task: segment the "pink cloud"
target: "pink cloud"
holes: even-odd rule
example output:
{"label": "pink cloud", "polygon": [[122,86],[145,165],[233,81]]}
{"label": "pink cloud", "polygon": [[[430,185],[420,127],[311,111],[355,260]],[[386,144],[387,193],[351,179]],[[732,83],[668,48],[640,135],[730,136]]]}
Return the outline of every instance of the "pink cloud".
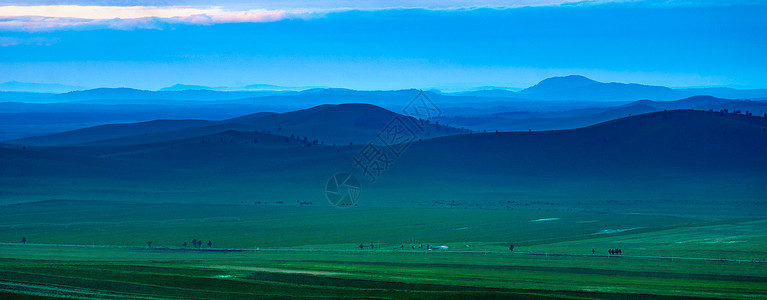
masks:
{"label": "pink cloud", "polygon": [[[162,29],[164,24],[172,24],[176,23],[189,24],[210,25],[224,23],[254,23],[279,21],[293,16],[284,10],[271,10],[259,9],[243,11],[228,11],[217,8],[155,7],[119,7],[87,6],[39,6],[8,9],[4,6],[0,14],[0,30],[11,31],[47,31],[70,28],[106,28],[122,30],[143,29]],[[299,13],[295,15],[304,15],[307,13]]]}
{"label": "pink cloud", "polygon": [[217,23],[236,23],[259,22],[270,22],[277,21],[288,18],[288,14],[282,10],[251,10],[247,11],[231,12],[212,16],[212,20]]}
{"label": "pink cloud", "polygon": [[46,17],[31,16],[29,17],[18,17],[14,18],[0,19],[0,30],[9,31],[48,31],[70,27],[91,25],[97,23],[93,20],[77,19],[66,18]]}

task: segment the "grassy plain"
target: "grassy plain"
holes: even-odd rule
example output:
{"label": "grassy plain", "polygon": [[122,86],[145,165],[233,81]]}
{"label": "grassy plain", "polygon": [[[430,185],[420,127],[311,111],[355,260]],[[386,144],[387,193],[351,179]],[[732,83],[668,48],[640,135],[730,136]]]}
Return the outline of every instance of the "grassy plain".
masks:
{"label": "grassy plain", "polygon": [[[3,206],[0,227],[0,296],[69,296],[89,298],[225,298],[262,297],[393,298],[476,297],[519,298],[540,297],[586,299],[665,297],[744,298],[767,298],[767,234],[763,230],[767,220],[758,218],[722,219],[601,213],[441,208],[361,208],[340,209],[319,206],[277,205],[220,205],[89,203],[52,201]],[[182,247],[193,239],[212,240],[213,247]],[[622,256],[608,256],[606,250],[617,247],[623,249]],[[22,235],[28,239],[28,245],[19,244]],[[516,245],[513,252],[508,250],[509,243]],[[422,244],[438,249],[417,248]]]}

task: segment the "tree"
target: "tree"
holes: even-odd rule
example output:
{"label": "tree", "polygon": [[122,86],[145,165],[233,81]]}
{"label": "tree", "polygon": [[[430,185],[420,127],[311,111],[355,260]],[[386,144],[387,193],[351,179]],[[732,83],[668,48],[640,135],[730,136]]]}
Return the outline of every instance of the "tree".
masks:
{"label": "tree", "polygon": [[359,246],[360,249],[362,250],[364,247],[365,246],[361,243]]}
{"label": "tree", "polygon": [[513,252],[514,248],[513,244],[510,244],[509,250]]}
{"label": "tree", "polygon": [[184,242],[183,245],[184,248],[186,248],[188,244],[186,243],[188,242]]}
{"label": "tree", "polygon": [[595,254],[595,249],[592,249],[592,254]]}
{"label": "tree", "polygon": [[147,248],[151,248],[152,244],[151,240],[150,242],[149,240],[147,243]]}
{"label": "tree", "polygon": [[208,243],[207,244],[209,248],[212,247],[212,241],[208,241]]}
{"label": "tree", "polygon": [[193,249],[195,247],[197,247],[197,239],[193,239],[192,244]]}
{"label": "tree", "polygon": [[26,244],[27,240],[26,237],[22,237],[21,242],[23,243],[21,244]]}
{"label": "tree", "polygon": [[201,248],[202,246],[202,240],[198,240],[197,244],[198,246],[196,247]]}

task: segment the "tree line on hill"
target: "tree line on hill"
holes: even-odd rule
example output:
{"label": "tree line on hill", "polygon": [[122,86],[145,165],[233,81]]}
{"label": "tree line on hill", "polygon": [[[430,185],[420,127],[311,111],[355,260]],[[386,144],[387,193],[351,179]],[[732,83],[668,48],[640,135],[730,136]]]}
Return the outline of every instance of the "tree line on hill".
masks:
{"label": "tree line on hill", "polygon": [[[194,249],[201,249],[203,246],[203,240],[199,240],[195,238],[191,242],[191,247]],[[147,249],[153,248],[152,247],[152,241],[148,241],[147,244]],[[209,248],[213,247],[212,246],[212,241],[209,240],[206,244]],[[186,241],[182,244],[184,248],[186,248],[190,245]]]}

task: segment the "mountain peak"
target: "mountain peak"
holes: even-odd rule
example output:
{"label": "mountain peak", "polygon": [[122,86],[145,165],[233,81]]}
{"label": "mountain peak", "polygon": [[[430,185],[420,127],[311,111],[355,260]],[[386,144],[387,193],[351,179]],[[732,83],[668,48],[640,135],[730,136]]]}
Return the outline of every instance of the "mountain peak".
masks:
{"label": "mountain peak", "polygon": [[211,87],[199,85],[192,85],[180,84],[180,83],[172,86],[163,88],[158,91],[174,91],[193,90],[209,90],[212,88]]}
{"label": "mountain peak", "polygon": [[583,76],[577,75],[567,75],[569,76],[554,77],[548,78],[541,81],[535,85],[520,92],[522,93],[548,93],[581,87],[597,83],[598,82]]}

